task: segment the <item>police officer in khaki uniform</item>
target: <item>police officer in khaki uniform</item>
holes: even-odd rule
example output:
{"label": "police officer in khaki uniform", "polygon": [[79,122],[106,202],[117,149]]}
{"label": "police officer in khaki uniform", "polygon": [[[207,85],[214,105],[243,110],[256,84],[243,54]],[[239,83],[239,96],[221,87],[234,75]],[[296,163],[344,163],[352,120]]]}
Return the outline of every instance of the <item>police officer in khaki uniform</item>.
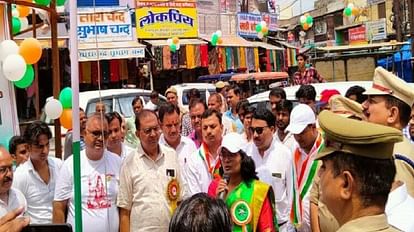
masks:
{"label": "police officer in khaki uniform", "polygon": [[[311,228],[313,232],[330,232],[337,231],[339,227],[338,222],[328,209],[324,203],[320,202],[320,185],[319,187],[320,179],[318,176],[315,176],[313,184],[310,193],[310,205]],[[365,118],[362,105],[357,102],[338,94],[331,97],[328,102],[329,106],[329,110],[337,115],[348,118],[359,120],[361,120]],[[322,162],[320,161],[319,167]]]}
{"label": "police officer in khaki uniform", "polygon": [[327,207],[337,220],[340,227],[338,232],[352,232],[359,231],[363,232],[376,231],[399,231],[388,224],[387,219],[384,213],[386,201],[392,185],[396,171],[395,165],[392,157],[393,153],[394,143],[402,141],[402,133],[397,129],[381,125],[345,118],[328,111],[324,111],[319,114],[319,125],[325,133],[325,147],[318,152],[316,159],[323,161],[318,174],[320,178],[320,199]]}
{"label": "police officer in khaki uniform", "polygon": [[[414,89],[409,86],[401,79],[391,73],[380,67],[375,69],[372,88],[367,90],[364,94],[368,95],[368,99],[363,103],[364,111],[367,121],[395,128],[401,131],[405,127],[406,127],[410,119],[411,107],[414,102]],[[396,179],[406,183],[409,194],[414,198],[414,145],[410,143],[408,139],[404,138],[402,142],[396,144],[394,150],[395,163],[397,170]]]}

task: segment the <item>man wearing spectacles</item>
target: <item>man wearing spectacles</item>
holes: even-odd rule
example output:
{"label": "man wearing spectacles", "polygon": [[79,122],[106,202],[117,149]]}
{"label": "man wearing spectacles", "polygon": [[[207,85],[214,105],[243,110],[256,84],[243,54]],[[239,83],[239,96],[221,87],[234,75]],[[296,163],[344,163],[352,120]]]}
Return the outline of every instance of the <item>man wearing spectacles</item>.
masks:
{"label": "man wearing spectacles", "polygon": [[28,126],[25,131],[23,136],[29,145],[29,160],[17,168],[14,174],[14,179],[13,186],[21,191],[24,195],[27,201],[27,212],[31,219],[31,223],[43,224],[52,222],[52,205],[55,189],[55,185],[59,171],[62,165],[62,160],[49,156],[49,141],[52,136],[51,132],[47,124],[41,121],[35,121]]}
{"label": "man wearing spectacles", "polygon": [[176,153],[174,150],[158,143],[161,131],[157,115],[152,111],[144,109],[137,117],[135,124],[137,129],[136,134],[140,140],[140,144],[135,151],[125,159],[121,172],[117,205],[120,210],[120,231],[167,231],[171,216],[177,206],[178,202],[182,200],[186,187],[181,178],[180,168]]}
{"label": "man wearing spectacles", "polygon": [[178,160],[181,167],[184,167],[187,161],[187,157],[195,152],[197,148],[192,140],[186,137],[180,135],[180,131],[181,125],[179,115],[180,112],[178,107],[175,104],[168,103],[159,107],[159,119],[161,124],[162,134],[160,137],[159,143],[176,151]]}
{"label": "man wearing spectacles", "polygon": [[[85,144],[85,150],[81,151],[80,157],[81,167],[81,186],[82,192],[81,197],[82,205],[83,231],[87,232],[98,231],[115,232],[119,231],[119,216],[116,204],[116,199],[118,192],[119,175],[121,164],[121,158],[117,155],[105,149],[105,144],[108,137],[108,123],[105,117],[101,114],[95,114],[88,118],[86,125]],[[73,228],[75,221],[73,183],[73,156],[70,156],[64,163],[60,171],[56,187],[53,205],[53,223],[70,223]],[[68,216],[64,214],[68,208]]]}
{"label": "man wearing spectacles", "polygon": [[289,214],[291,198],[292,198],[291,192],[293,183],[291,166],[292,158],[290,150],[279,142],[274,138],[275,126],[275,117],[271,111],[265,108],[258,108],[253,114],[251,125],[249,129],[253,137],[253,143],[248,144],[245,149],[246,153],[254,160],[256,167],[256,171],[260,180],[272,186],[274,190],[277,220],[280,230],[278,231],[290,231]]}
{"label": "man wearing spectacles", "polygon": [[13,211],[14,209],[22,207],[26,207],[26,201],[24,196],[18,189],[12,188],[13,176],[13,158],[5,148],[0,144],[0,217],[2,217],[9,212]]}

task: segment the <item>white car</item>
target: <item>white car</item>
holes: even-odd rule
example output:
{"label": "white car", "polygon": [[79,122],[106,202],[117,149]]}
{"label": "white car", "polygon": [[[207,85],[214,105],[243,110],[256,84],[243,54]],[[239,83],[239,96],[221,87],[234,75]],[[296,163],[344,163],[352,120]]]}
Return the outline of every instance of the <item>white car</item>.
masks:
{"label": "white car", "polygon": [[[326,89],[335,89],[339,91],[344,97],[346,92],[352,86],[358,85],[366,89],[372,88],[372,81],[350,81],[348,82],[336,82],[316,83],[310,85],[314,86],[317,94],[316,97],[316,101],[320,101],[319,100],[321,96],[321,92]],[[260,105],[261,106],[263,105],[270,108],[269,101],[269,94],[270,90],[252,96],[248,98],[249,103],[256,107]],[[295,97],[296,92],[300,87],[300,85],[293,86],[282,88],[285,90],[287,99],[294,102],[297,102],[296,95]]]}
{"label": "white car", "polygon": [[199,90],[202,99],[206,102],[211,94],[216,92],[216,89],[214,84],[208,83],[185,83],[181,84],[170,86],[173,87],[177,90],[178,101],[179,105],[183,106],[187,111],[188,109],[189,100],[187,96],[187,95],[190,90],[194,88]]}

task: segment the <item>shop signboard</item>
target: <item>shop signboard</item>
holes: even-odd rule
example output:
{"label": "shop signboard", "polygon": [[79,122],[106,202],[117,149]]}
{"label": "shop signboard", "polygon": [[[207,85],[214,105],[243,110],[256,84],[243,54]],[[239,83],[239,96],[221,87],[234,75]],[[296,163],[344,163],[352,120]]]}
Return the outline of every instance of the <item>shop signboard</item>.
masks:
{"label": "shop signboard", "polygon": [[374,41],[383,40],[387,38],[386,25],[386,20],[387,19],[383,18],[382,19],[374,21],[369,21],[364,23],[366,27],[368,40]]}
{"label": "shop signboard", "polygon": [[257,38],[256,25],[260,23],[261,21],[265,21],[267,24],[269,31],[276,31],[277,29],[277,19],[276,15],[272,14],[265,13],[261,15],[260,14],[238,13],[237,16],[237,34],[240,36],[250,38]]}
{"label": "shop signboard", "polygon": [[124,41],[133,40],[133,37],[131,23],[131,19],[130,15],[128,11],[125,7],[106,7],[104,8],[96,8],[94,11],[90,8],[78,8],[78,17],[77,15],[78,22],[77,33],[79,42],[82,43],[111,42],[116,41]]}
{"label": "shop signboard", "polygon": [[198,22],[196,5],[195,1],[176,1],[170,2],[162,0],[157,1],[153,0],[151,1],[137,1],[136,14],[136,19],[137,37],[140,39],[154,39],[171,38],[176,36],[180,38],[191,38],[198,37]]}
{"label": "shop signboard", "polygon": [[[101,60],[120,59],[124,59],[133,57],[138,58],[144,58],[145,56],[145,48],[143,47],[130,47],[128,48],[109,48],[89,49],[85,49],[79,50],[79,61],[86,61],[97,60]],[[99,53],[99,58],[98,55],[98,51]]]}
{"label": "shop signboard", "polygon": [[361,44],[365,44],[367,43],[366,34],[366,30],[365,25],[362,25],[354,28],[350,28],[348,31],[349,44],[352,45]]}

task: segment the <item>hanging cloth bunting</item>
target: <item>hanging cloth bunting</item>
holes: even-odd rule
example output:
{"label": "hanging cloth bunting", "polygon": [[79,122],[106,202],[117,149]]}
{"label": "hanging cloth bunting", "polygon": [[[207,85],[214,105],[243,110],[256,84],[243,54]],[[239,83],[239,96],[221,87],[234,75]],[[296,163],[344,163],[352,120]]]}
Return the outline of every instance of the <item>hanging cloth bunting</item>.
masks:
{"label": "hanging cloth bunting", "polygon": [[185,46],[186,52],[187,68],[188,69],[192,69],[196,67],[195,52],[195,45],[187,45]]}
{"label": "hanging cloth bunting", "polygon": [[231,47],[227,47],[225,48],[226,58],[226,70],[233,69],[234,65],[233,64],[233,56],[232,49]]}
{"label": "hanging cloth bunting", "polygon": [[170,52],[171,62],[171,69],[178,69],[179,63],[179,56],[178,52]]}
{"label": "hanging cloth bunting", "polygon": [[208,67],[209,65],[209,58],[208,45],[204,44],[200,46],[200,50],[201,66],[204,67]]}
{"label": "hanging cloth bunting", "polygon": [[233,59],[234,69],[238,69],[240,67],[240,63],[239,50],[237,47],[234,47],[233,50],[233,55],[234,61]]}
{"label": "hanging cloth bunting", "polygon": [[168,70],[171,69],[171,57],[170,46],[163,46],[163,68],[164,70]]}
{"label": "hanging cloth bunting", "polygon": [[123,80],[128,80],[128,73],[127,60],[123,59],[121,59],[119,63],[120,75],[120,79]]}
{"label": "hanging cloth bunting", "polygon": [[187,68],[187,61],[186,50],[186,46],[182,46],[180,50],[177,51],[178,54],[179,52],[179,68]]}
{"label": "hanging cloth bunting", "polygon": [[158,46],[154,48],[155,65],[156,71],[161,71],[163,68],[162,59],[163,61],[163,48]]}
{"label": "hanging cloth bunting", "polygon": [[246,54],[245,49],[244,47],[240,47],[239,49],[240,65],[238,65],[242,68],[246,68],[247,67],[246,62]]}
{"label": "hanging cloth bunting", "polygon": [[119,64],[119,60],[117,59],[116,59],[108,61],[110,62],[110,82],[119,82],[120,80],[120,72],[119,68],[120,68]]}
{"label": "hanging cloth bunting", "polygon": [[196,45],[195,48],[195,66],[198,67],[202,67],[201,62],[201,49],[199,45]]}
{"label": "hanging cloth bunting", "polygon": [[110,81],[110,65],[108,60],[101,60],[100,63],[100,67],[102,79],[102,82],[108,84]]}
{"label": "hanging cloth bunting", "polygon": [[266,50],[266,70],[267,72],[271,72],[272,71],[271,58],[271,52],[270,50]]}
{"label": "hanging cloth bunting", "polygon": [[259,56],[258,48],[257,47],[252,49],[255,49],[253,50],[254,52],[254,57],[255,71],[258,72],[260,71],[260,67]]}

